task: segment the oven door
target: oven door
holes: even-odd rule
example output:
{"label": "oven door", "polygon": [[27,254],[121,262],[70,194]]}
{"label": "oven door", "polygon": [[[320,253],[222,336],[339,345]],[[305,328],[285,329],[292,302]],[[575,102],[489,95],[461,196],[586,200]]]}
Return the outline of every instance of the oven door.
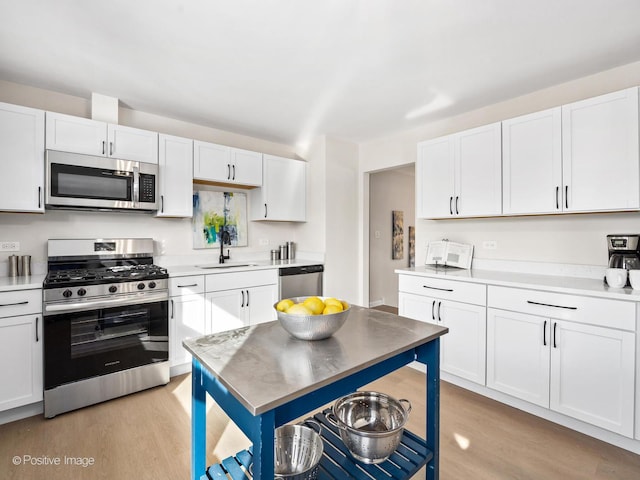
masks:
{"label": "oven door", "polygon": [[44,366],[45,390],[76,381],[158,362],[168,361],[168,300],[155,302],[51,315],[44,316]]}

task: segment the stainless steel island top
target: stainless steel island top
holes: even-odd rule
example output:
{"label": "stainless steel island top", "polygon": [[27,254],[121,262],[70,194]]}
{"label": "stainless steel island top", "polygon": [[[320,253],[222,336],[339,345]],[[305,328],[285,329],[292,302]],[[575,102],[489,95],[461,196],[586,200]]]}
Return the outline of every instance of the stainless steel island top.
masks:
{"label": "stainless steel island top", "polygon": [[304,341],[293,338],[276,321],[182,341],[184,347],[233,394],[252,415],[258,415],[396,355],[414,348],[446,333],[446,328],[375,310],[352,306],[350,314],[342,328],[328,339],[316,341]]}

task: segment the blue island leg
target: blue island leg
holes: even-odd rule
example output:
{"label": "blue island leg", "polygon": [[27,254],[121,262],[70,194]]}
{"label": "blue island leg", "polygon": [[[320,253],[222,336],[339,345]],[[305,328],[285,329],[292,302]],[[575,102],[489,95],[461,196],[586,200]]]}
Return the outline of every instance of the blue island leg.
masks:
{"label": "blue island leg", "polygon": [[439,446],[440,376],[440,339],[435,339],[417,349],[417,360],[426,365],[427,369],[426,378],[426,407],[427,411],[426,420],[426,442],[427,446],[433,453],[433,459],[427,464],[426,475],[426,480],[438,480],[439,476]]}
{"label": "blue island leg", "polygon": [[206,471],[206,391],[203,385],[202,376],[202,368],[199,362],[194,358],[192,361],[192,407],[191,430],[192,434],[191,465],[191,480],[199,480]]}
{"label": "blue island leg", "polygon": [[257,418],[255,435],[253,439],[253,466],[254,480],[265,480],[273,478],[274,466],[274,447],[275,425],[275,410],[270,410],[258,416]]}

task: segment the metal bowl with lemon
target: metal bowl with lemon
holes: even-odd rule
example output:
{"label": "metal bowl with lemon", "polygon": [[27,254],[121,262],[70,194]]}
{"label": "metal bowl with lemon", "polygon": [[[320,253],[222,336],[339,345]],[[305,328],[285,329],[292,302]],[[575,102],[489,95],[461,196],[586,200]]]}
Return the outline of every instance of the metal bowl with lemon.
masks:
{"label": "metal bowl with lemon", "polygon": [[286,331],[295,338],[303,340],[321,340],[329,337],[341,328],[346,320],[350,310],[349,303],[330,297],[309,296],[307,297],[295,297],[288,299],[284,299],[274,304],[279,322]]}

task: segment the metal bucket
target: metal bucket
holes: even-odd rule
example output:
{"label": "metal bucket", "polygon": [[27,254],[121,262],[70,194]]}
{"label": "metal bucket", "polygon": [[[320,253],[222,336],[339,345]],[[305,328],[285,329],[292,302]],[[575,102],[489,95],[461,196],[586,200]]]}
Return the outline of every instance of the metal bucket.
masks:
{"label": "metal bucket", "polygon": [[[296,425],[285,425],[276,429],[274,443],[275,459],[275,479],[298,480],[314,480],[318,478],[319,463],[323,453],[323,442],[320,435],[321,425],[315,420],[309,419]],[[317,426],[318,432],[311,428],[303,425],[308,424]],[[252,464],[249,471],[253,478]]]}
{"label": "metal bucket", "polygon": [[[411,409],[411,403],[405,399],[397,400],[383,393],[365,391],[350,394],[340,398],[334,403],[332,411],[327,416],[327,420],[339,429],[341,439],[353,457],[367,464],[375,464],[383,462],[396,450],[401,440],[405,424]],[[403,403],[407,404],[406,409]]]}

